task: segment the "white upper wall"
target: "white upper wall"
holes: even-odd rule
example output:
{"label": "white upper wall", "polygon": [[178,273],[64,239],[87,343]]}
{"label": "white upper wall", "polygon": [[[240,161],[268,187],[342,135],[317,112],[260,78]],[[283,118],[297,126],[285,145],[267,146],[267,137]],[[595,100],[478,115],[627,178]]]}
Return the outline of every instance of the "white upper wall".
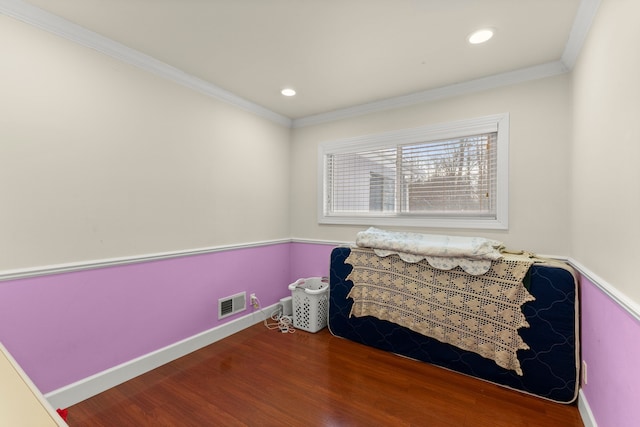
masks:
{"label": "white upper wall", "polygon": [[431,124],[435,124],[502,113],[510,113],[509,231],[431,229],[416,227],[415,232],[482,236],[501,240],[514,249],[522,249],[550,255],[566,255],[569,247],[569,196],[567,192],[570,174],[570,144],[571,120],[569,75],[553,77],[433,102],[427,102],[409,107],[370,114],[328,123],[298,128],[293,131],[291,163],[292,182],[291,197],[291,231],[293,238],[338,241],[354,241],[356,232],[368,227],[320,225],[316,221],[317,203],[317,159],[318,145],[323,142]]}
{"label": "white upper wall", "polygon": [[640,257],[640,136],[640,51],[636,43],[640,40],[640,26],[637,21],[640,14],[640,3],[636,0],[605,0],[601,4],[573,73],[573,143],[571,155],[573,167],[572,179],[571,256],[633,301],[640,308],[640,291],[637,268]]}
{"label": "white upper wall", "polygon": [[318,225],[316,219],[317,146],[320,142],[506,112],[511,115],[510,170],[510,228],[506,231],[415,229],[424,232],[483,235],[501,240],[511,247],[530,250],[542,254],[569,255],[636,302],[640,302],[640,287],[635,286],[636,241],[640,238],[640,169],[637,165],[640,147],[640,52],[632,42],[640,39],[640,30],[633,18],[640,15],[640,3],[633,0],[607,0],[602,3],[573,73],[450,98],[290,130],[282,126],[8,17],[0,16],[0,47],[4,59],[0,72],[0,187],[0,271],[287,238],[350,241],[362,227]]}
{"label": "white upper wall", "polygon": [[0,50],[3,60],[0,69],[0,228],[0,271],[16,269],[277,239],[289,238],[289,128],[216,100],[82,46],[0,14]]}

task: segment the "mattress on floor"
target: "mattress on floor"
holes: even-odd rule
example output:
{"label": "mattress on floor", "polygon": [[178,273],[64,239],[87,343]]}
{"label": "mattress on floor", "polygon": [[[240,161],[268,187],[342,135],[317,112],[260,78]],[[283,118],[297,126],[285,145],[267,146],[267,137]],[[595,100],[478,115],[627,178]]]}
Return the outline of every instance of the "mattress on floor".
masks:
{"label": "mattress on floor", "polygon": [[354,283],[347,279],[353,267],[345,262],[351,251],[349,247],[338,247],[331,252],[328,327],[333,335],[421,361],[426,362],[526,393],[560,403],[573,403],[577,398],[579,383],[579,349],[577,283],[571,271],[555,263],[533,265],[529,270],[527,281],[530,293],[535,297],[535,301],[526,302],[521,308],[530,327],[518,331],[530,349],[517,351],[523,375],[496,365],[494,361],[418,333],[394,323],[369,316],[361,317],[349,317],[353,301],[347,297]]}

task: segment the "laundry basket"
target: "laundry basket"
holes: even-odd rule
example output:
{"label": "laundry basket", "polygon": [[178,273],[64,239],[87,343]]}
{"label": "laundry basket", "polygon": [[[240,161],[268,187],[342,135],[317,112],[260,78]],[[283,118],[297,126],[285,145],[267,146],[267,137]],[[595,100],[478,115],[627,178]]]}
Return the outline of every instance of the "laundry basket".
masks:
{"label": "laundry basket", "polygon": [[328,300],[329,280],[325,277],[313,277],[299,279],[295,282],[289,285],[289,289],[292,293],[293,311],[293,327],[314,333],[326,327],[328,315]]}

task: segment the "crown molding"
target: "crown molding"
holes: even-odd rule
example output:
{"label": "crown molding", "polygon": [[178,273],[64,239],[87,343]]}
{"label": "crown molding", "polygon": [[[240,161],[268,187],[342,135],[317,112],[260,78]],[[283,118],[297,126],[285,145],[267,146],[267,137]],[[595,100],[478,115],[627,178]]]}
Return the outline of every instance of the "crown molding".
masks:
{"label": "crown molding", "polygon": [[205,95],[227,103],[287,127],[298,128],[404,107],[426,102],[462,95],[562,74],[572,70],[597,11],[601,0],[581,0],[564,52],[560,60],[523,69],[411,94],[382,100],[296,119],[286,117],[238,96],[211,83],[196,77],[136,50],[128,47],[20,0],[0,0],[0,13],[70,40],[175,82]]}
{"label": "crown molding", "polygon": [[490,76],[483,78],[407,95],[355,106],[300,118],[293,120],[292,127],[297,128],[329,122],[343,119],[392,109],[405,107],[421,103],[463,95],[548,77],[568,72],[572,70],[586,38],[601,1],[602,0],[581,0],[572,27],[564,52],[560,60],[523,69]]}
{"label": "crown molding", "polygon": [[568,69],[573,69],[596,14],[602,0],[581,0],[570,34],[570,35],[563,54],[561,60]]}
{"label": "crown molding", "polygon": [[293,120],[238,96],[211,83],[196,77],[152,57],[57,16],[20,0],[0,0],[0,13],[90,48],[124,62],[172,81],[210,97],[219,100],[287,127],[291,127]]}
{"label": "crown molding", "polygon": [[356,106],[305,117],[293,120],[293,127],[297,128],[329,122],[367,114],[405,107],[413,105],[482,91],[557,75],[570,71],[561,61],[555,61],[514,71],[507,72],[465,82],[397,97],[390,98]]}

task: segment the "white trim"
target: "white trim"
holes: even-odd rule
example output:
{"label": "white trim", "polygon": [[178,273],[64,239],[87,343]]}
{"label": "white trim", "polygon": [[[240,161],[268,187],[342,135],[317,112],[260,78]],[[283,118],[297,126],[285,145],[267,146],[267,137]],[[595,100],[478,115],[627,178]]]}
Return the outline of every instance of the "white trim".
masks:
{"label": "white trim", "polygon": [[[574,268],[580,274],[584,276],[597,287],[605,293],[612,300],[636,319],[640,322],[640,306],[599,276],[594,273],[576,260],[570,257],[558,255],[554,255],[536,254],[542,258],[548,258],[566,262]],[[355,242],[335,242],[312,239],[292,238],[292,242],[312,244],[335,244],[336,246],[345,245],[351,245]]]}
{"label": "white trim", "polygon": [[585,267],[574,259],[568,258],[567,262],[571,265],[589,280],[615,302],[628,312],[632,316],[637,320],[640,321],[640,306],[603,279]]}
{"label": "white trim", "polygon": [[509,113],[503,113],[473,118],[450,121],[443,123],[435,123],[422,126],[389,131],[373,134],[362,135],[325,142],[321,144],[323,149],[332,153],[348,153],[361,150],[383,148],[390,144],[407,144],[425,141],[425,133],[428,133],[428,140],[437,140],[498,131],[500,124],[509,119]]}
{"label": "white trim", "polygon": [[8,16],[90,48],[124,62],[150,72],[208,96],[219,100],[287,127],[291,127],[293,120],[238,96],[211,83],[196,77],[152,57],[87,29],[20,0],[0,0],[0,12]]}
{"label": "white trim", "polygon": [[211,83],[198,78],[147,55],[116,42],[20,0],[0,0],[0,12],[8,16],[83,45],[212,97],[228,103],[287,127],[299,128],[387,110],[405,107],[420,103],[458,96],[562,74],[571,70],[575,63],[599,6],[601,0],[581,0],[564,52],[560,60],[523,69],[508,72],[434,89],[300,118],[293,120],[231,93]]}
{"label": "white trim", "polygon": [[[503,230],[508,229],[509,133],[509,113],[502,113],[487,116],[385,132],[377,134],[359,136],[324,142],[318,145],[317,166],[317,222],[321,224],[391,226],[446,228],[475,229],[494,229]],[[481,218],[477,217],[459,218],[452,216],[440,218],[430,218],[423,216],[404,216],[394,213],[387,215],[376,213],[342,214],[329,214],[325,212],[327,197],[327,159],[329,155],[346,153],[350,153],[394,147],[403,144],[408,144],[452,138],[497,131],[497,165],[496,214],[495,218]]]}
{"label": "white trim", "polygon": [[[16,280],[26,278],[88,270],[167,259],[218,252],[289,243],[298,243],[332,245],[338,246],[353,244],[353,241],[331,241],[315,239],[291,238],[277,240],[253,242],[241,244],[176,251],[148,254],[136,256],[116,258],[34,267],[30,268],[0,271],[0,281]],[[559,259],[567,262],[571,265],[636,319],[640,322],[640,306],[623,294],[610,284],[575,260],[569,257],[556,255],[539,255],[542,257]]]}
{"label": "white trim", "polygon": [[212,253],[226,251],[290,243],[291,239],[282,239],[278,240],[264,241],[232,245],[211,247],[149,254],[135,256],[86,261],[29,268],[0,271],[0,282],[2,281],[27,278],[53,274],[58,274],[123,265],[174,258]]}
{"label": "white trim", "polygon": [[580,388],[578,399],[578,407],[581,418],[585,427],[597,427],[597,424],[592,412],[585,395]]}
{"label": "white trim", "polygon": [[569,69],[573,69],[596,14],[601,0],[582,0],[580,3],[565,49],[561,58],[562,63]]}
{"label": "white trim", "polygon": [[75,404],[163,365],[234,334],[253,325],[264,321],[264,317],[255,315],[265,312],[269,313],[276,309],[278,303],[254,312],[155,351],[106,370],[61,388],[45,394],[46,400],[54,407],[64,408]]}
{"label": "white trim", "polygon": [[332,241],[312,239],[292,238],[291,241],[292,243],[315,244],[322,245],[339,246],[343,246],[355,244],[354,241]]}
{"label": "white trim", "polygon": [[300,118],[293,120],[292,127],[297,128],[329,122],[387,110],[406,107],[421,103],[463,95],[544,78],[565,73],[571,71],[581,50],[599,6],[601,0],[581,0],[573,25],[562,56],[560,60],[522,69],[434,89],[341,109]]}
{"label": "white trim", "polygon": [[487,77],[447,86],[383,100],[309,116],[293,120],[292,127],[297,128],[325,123],[368,114],[411,106],[417,104],[463,95],[549,77],[565,73],[570,70],[560,61],[552,62],[514,71],[494,75]]}
{"label": "white trim", "polygon": [[568,258],[565,256],[553,255],[541,254],[537,253],[534,255],[540,258],[544,258],[551,259],[563,262],[567,262]]}

